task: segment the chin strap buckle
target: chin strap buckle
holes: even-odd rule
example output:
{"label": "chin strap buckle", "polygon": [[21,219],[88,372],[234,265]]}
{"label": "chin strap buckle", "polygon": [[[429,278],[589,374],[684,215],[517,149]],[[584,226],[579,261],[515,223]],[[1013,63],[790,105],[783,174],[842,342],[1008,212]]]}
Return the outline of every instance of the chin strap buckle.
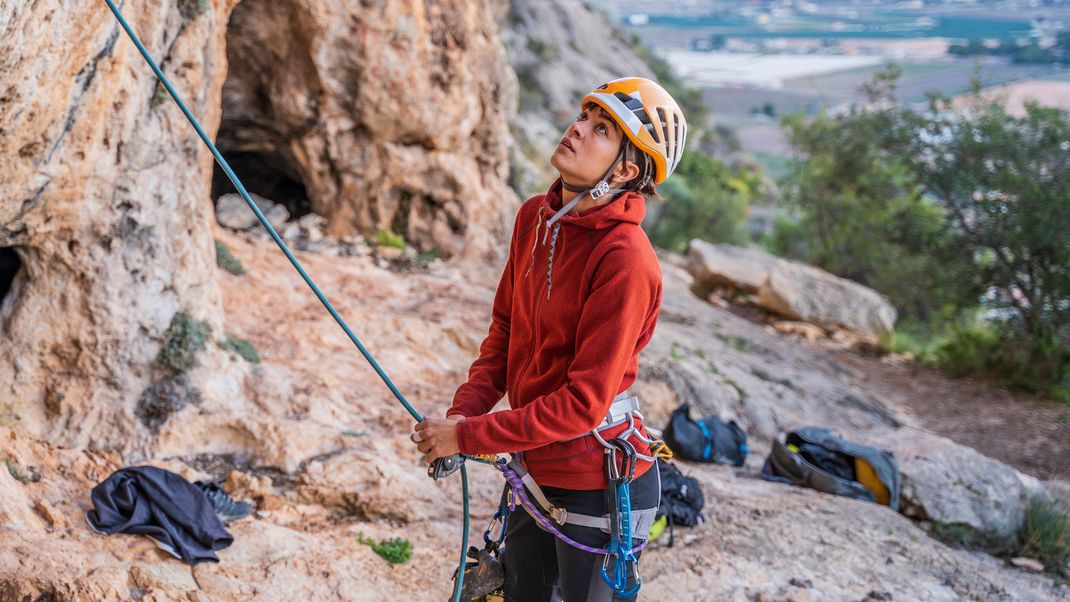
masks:
{"label": "chin strap buckle", "polygon": [[610,189],[608,183],[603,179],[598,182],[589,192],[591,198],[595,200],[609,193]]}

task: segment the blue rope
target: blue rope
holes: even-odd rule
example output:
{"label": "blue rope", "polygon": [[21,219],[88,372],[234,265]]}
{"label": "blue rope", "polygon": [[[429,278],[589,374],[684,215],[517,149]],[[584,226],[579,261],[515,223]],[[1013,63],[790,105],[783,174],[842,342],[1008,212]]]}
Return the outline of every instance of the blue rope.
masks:
{"label": "blue rope", "polygon": [[[106,4],[164,87],[176,103],[252,211],[309,287],[410,415],[418,422],[423,422],[423,417],[407,400],[308,274],[252,199],[244,186],[193,115],[112,0],[105,0]],[[470,522],[468,478],[466,468],[462,463],[461,472],[464,514],[464,530],[458,575],[455,587],[454,601],[459,602],[463,580]]]}

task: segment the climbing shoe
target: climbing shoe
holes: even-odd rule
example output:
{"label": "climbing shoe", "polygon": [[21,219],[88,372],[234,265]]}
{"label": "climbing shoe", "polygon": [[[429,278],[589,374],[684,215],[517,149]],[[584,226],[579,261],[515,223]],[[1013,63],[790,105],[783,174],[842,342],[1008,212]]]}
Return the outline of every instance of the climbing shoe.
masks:
{"label": "climbing shoe", "polygon": [[221,521],[226,523],[246,517],[251,513],[252,507],[249,501],[237,501],[233,500],[221,489],[217,483],[206,483],[198,481],[194,484],[201,489],[211,504],[216,514]]}
{"label": "climbing shoe", "polygon": [[[502,600],[500,591],[504,584],[505,577],[503,566],[495,556],[495,547],[479,549],[472,545],[467,552],[467,556],[475,561],[467,563],[464,572],[464,581],[461,591],[461,599],[467,602],[488,602],[496,600]],[[457,574],[456,569],[452,580],[456,580]]]}

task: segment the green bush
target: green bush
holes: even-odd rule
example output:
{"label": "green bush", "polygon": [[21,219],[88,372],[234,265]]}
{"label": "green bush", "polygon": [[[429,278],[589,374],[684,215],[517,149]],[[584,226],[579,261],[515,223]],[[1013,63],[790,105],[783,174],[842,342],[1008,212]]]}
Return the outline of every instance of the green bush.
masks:
{"label": "green bush", "polygon": [[1070,514],[1065,507],[1061,507],[1053,503],[1035,499],[1028,506],[1023,524],[1018,534],[1018,541],[1021,554],[1041,561],[1050,572],[1057,574],[1070,564]]}
{"label": "green bush", "polygon": [[196,366],[196,354],[205,349],[211,330],[207,322],[198,322],[184,312],[178,312],[173,318],[168,329],[165,334],[165,341],[157,358],[157,363],[160,367],[169,368],[178,374],[184,373]]}
{"label": "green bush", "polygon": [[653,243],[663,248],[681,252],[686,251],[689,241],[696,238],[716,243],[745,244],[747,236],[744,226],[750,201],[760,190],[760,176],[755,173],[732,169],[700,151],[694,150],[685,153],[674,175],[658,190],[666,201],[652,211],[644,226]]}
{"label": "green bush", "polygon": [[219,347],[227,351],[232,351],[250,363],[258,364],[261,358],[256,348],[250,341],[228,334],[225,340],[218,343]]}
{"label": "green bush", "polygon": [[412,555],[412,547],[410,542],[402,538],[398,538],[382,540],[378,543],[364,537],[362,533],[357,536],[359,542],[370,547],[377,554],[392,564],[403,564],[409,561]]}
{"label": "green bush", "polygon": [[217,239],[215,240],[216,262],[217,266],[225,271],[234,275],[240,276],[245,274],[244,268],[240,261],[234,256],[226,245]]}
{"label": "green bush", "polygon": [[378,230],[376,234],[376,241],[379,246],[390,247],[400,249],[404,249],[406,244],[403,235],[394,232],[390,230]]}
{"label": "green bush", "polygon": [[559,57],[558,49],[541,39],[529,36],[527,39],[527,48],[533,52],[541,61],[556,61]]}
{"label": "green bush", "polygon": [[182,21],[183,26],[187,25],[210,8],[210,0],[178,0],[178,8]]}
{"label": "green bush", "polygon": [[[834,115],[786,117],[782,122],[797,156],[791,173],[781,184],[796,221],[779,221],[767,245],[777,252],[815,264],[831,272],[862,283],[886,294],[903,319],[917,322],[927,357],[957,373],[992,373],[1014,386],[1070,400],[1070,264],[1070,189],[1063,183],[1070,179],[1065,145],[1070,136],[1070,113],[1027,103],[1025,116],[1009,115],[999,101],[983,97],[979,80],[974,81],[967,111],[934,92],[925,112],[896,104],[895,86],[900,72],[893,64],[864,87],[869,102]],[[987,324],[972,318],[983,294],[983,311],[992,318]]]}

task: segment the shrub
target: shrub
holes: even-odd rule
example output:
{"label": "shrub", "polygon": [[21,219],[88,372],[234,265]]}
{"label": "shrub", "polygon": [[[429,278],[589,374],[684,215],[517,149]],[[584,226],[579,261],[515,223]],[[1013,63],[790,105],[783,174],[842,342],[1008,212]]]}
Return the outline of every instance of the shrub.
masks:
{"label": "shrub", "polygon": [[379,246],[391,247],[393,248],[404,249],[406,243],[403,235],[395,233],[391,230],[378,230],[376,236],[376,241]]}
{"label": "shrub", "polygon": [[256,348],[250,341],[228,334],[226,338],[218,344],[221,349],[234,352],[249,363],[258,364],[261,358]]}
{"label": "shrub", "polygon": [[179,374],[185,373],[196,366],[196,354],[205,349],[211,330],[207,322],[198,322],[184,312],[179,312],[174,316],[168,329],[165,334],[165,341],[157,358],[157,363],[160,367],[169,368]]}
{"label": "shrub", "polygon": [[357,536],[359,542],[370,547],[377,554],[392,564],[403,564],[409,561],[412,555],[412,547],[409,541],[402,538],[386,539],[376,543],[370,539],[366,539],[362,533]]}
{"label": "shrub", "polygon": [[1037,498],[1028,505],[1023,524],[1017,536],[1021,554],[1042,561],[1049,572],[1057,574],[1070,564],[1070,512],[1064,507]]}
{"label": "shrub", "polygon": [[215,240],[216,262],[217,266],[227,272],[237,276],[245,275],[245,271],[240,261],[234,256],[226,245],[217,239]]}

